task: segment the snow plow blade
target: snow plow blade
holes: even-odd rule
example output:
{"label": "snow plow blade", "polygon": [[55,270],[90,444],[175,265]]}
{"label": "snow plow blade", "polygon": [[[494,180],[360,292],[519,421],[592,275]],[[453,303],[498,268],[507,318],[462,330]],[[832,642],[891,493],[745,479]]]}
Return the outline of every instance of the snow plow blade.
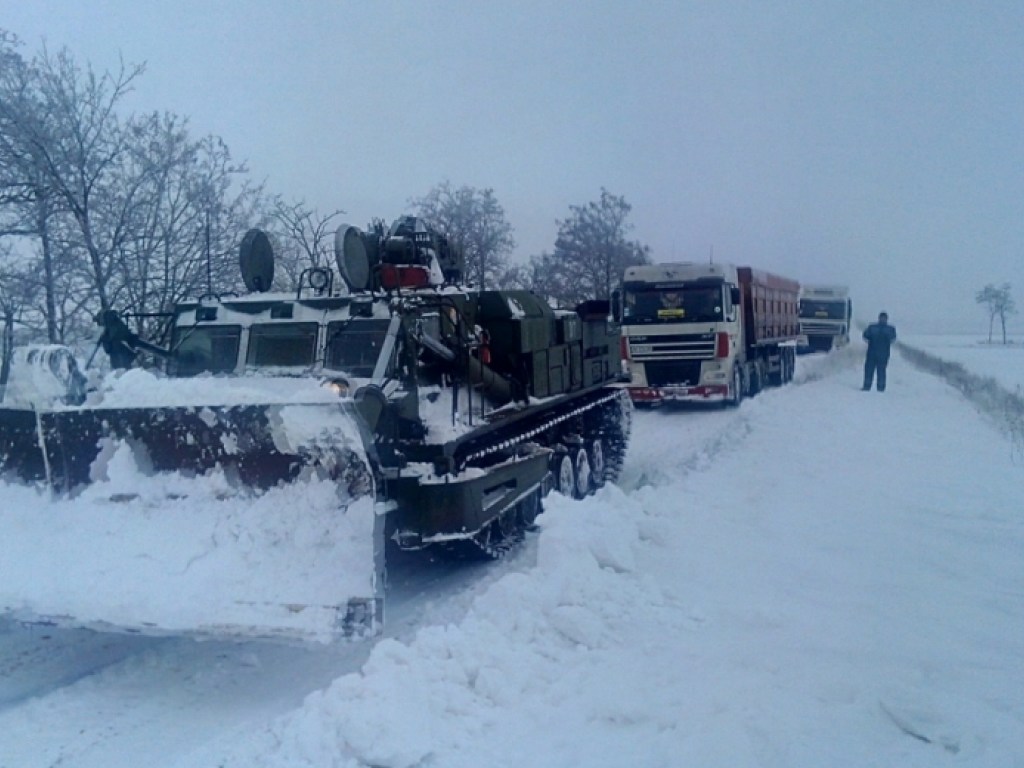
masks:
{"label": "snow plow blade", "polygon": [[[378,633],[383,619],[384,525],[374,500],[375,486],[357,419],[348,400],[329,403],[126,408],[0,409],[0,468],[4,475],[34,484],[7,483],[1,488],[5,501],[0,518],[5,534],[0,550],[8,563],[0,589],[0,613],[20,621],[154,635],[183,635],[210,638],[262,638],[323,642]],[[39,491],[42,483],[55,492]]]}
{"label": "snow plow blade", "polygon": [[330,403],[265,405],[39,409],[0,409],[0,472],[11,473],[25,482],[44,482],[60,493],[70,493],[103,477],[103,463],[115,445],[122,442],[130,446],[142,471],[200,473],[219,468],[244,487],[266,489],[283,482],[290,482],[313,469],[349,476],[348,483],[370,482],[360,437],[351,410],[343,403]]}

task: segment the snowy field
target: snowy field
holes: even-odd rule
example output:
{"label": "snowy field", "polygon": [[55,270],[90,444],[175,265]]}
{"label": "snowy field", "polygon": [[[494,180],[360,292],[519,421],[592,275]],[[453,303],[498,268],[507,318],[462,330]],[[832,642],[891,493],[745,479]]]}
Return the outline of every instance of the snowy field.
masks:
{"label": "snowy field", "polygon": [[[581,502],[550,496],[539,528],[515,563],[490,565],[471,592],[435,589],[420,601],[432,606],[409,631],[385,636],[321,679],[309,674],[310,651],[283,654],[280,646],[145,642],[126,658],[107,660],[76,678],[39,686],[34,695],[5,696],[3,686],[26,632],[0,624],[0,767],[139,765],[240,768],[244,766],[430,767],[528,766],[768,766],[1022,766],[1024,750],[1024,457],[955,390],[894,356],[886,394],[860,391],[861,344],[835,353],[799,359],[796,385],[769,391],[733,410],[670,410],[636,413],[632,445],[620,484]],[[48,640],[94,654],[98,635],[53,631]],[[0,484],[0,527],[23,490]],[[2,569],[20,568],[7,554]]]}
{"label": "snowy field", "polygon": [[900,335],[900,341],[944,360],[961,364],[969,371],[980,375],[994,378],[1005,388],[1012,392],[1024,389],[1024,337],[1007,335],[1008,345],[1001,344],[1001,334],[996,333],[992,344],[987,343],[987,335]]}

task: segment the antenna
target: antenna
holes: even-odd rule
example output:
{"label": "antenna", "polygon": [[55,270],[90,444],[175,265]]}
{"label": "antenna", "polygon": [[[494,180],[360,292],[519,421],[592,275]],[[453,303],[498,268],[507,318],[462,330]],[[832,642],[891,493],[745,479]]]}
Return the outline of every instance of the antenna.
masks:
{"label": "antenna", "polygon": [[209,206],[207,206],[205,213],[205,224],[204,231],[207,287],[207,293],[212,295],[212,273],[211,250],[211,230]]}
{"label": "antenna", "polygon": [[709,258],[709,264],[714,264],[714,247],[712,243],[710,247]]}

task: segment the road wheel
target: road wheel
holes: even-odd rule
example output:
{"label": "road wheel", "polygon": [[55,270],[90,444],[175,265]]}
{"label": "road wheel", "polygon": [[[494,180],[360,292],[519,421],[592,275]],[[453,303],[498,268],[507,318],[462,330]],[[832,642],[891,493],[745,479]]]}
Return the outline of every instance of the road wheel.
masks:
{"label": "road wheel", "polygon": [[568,452],[558,452],[555,457],[553,470],[555,490],[566,496],[575,497],[575,486],[576,488],[574,465],[573,459]]}
{"label": "road wheel", "polygon": [[596,490],[605,485],[607,474],[607,465],[603,442],[601,438],[596,438],[591,443],[588,453],[591,475],[591,489]]}
{"label": "road wheel", "polygon": [[590,493],[592,489],[592,472],[589,457],[586,449],[582,446],[575,449],[573,463],[575,481],[574,498],[581,499]]}
{"label": "road wheel", "polygon": [[518,507],[520,505],[516,504],[511,506],[500,514],[497,519],[497,525],[501,540],[505,541],[513,539],[520,532],[522,528],[520,520],[521,516]]}
{"label": "road wheel", "polygon": [[517,513],[519,518],[519,523],[524,530],[531,530],[535,526],[535,522],[542,510],[541,492],[534,491],[522,499],[516,506]]}

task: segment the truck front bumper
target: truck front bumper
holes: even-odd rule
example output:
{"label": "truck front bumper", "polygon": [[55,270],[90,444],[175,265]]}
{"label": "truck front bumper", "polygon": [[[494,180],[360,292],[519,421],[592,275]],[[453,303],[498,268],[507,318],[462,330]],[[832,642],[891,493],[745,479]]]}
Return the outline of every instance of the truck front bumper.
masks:
{"label": "truck front bumper", "polygon": [[728,387],[724,385],[699,385],[697,386],[629,387],[628,391],[634,403],[641,404],[657,405],[665,402],[699,402],[704,403],[723,402],[728,396]]}

